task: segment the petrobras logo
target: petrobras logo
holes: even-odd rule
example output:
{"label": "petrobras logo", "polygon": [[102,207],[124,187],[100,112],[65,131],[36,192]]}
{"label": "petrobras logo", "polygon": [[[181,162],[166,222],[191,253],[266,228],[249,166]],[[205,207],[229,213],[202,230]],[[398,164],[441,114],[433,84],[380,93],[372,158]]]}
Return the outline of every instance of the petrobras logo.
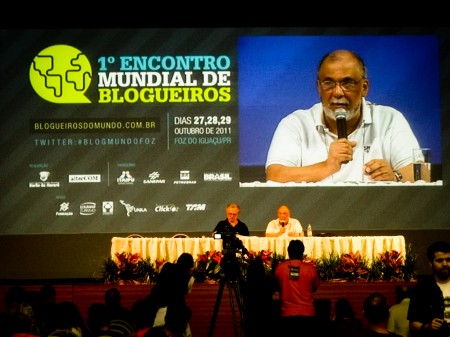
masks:
{"label": "petrobras logo", "polygon": [[157,204],[155,208],[155,212],[177,212],[179,211],[179,207],[178,207],[173,204],[159,205]]}
{"label": "petrobras logo", "polygon": [[96,213],[96,204],[93,202],[85,202],[80,205],[80,215],[92,215]]}
{"label": "petrobras logo", "polygon": [[69,175],[69,183],[100,183],[101,181],[101,175],[99,174],[81,174],[79,175]]}
{"label": "petrobras logo", "polygon": [[231,173],[229,172],[205,172],[203,176],[204,176],[204,181],[232,181]]}
{"label": "petrobras logo", "polygon": [[205,211],[206,209],[206,204],[186,204],[186,211],[190,212],[193,211]]}
{"label": "petrobras logo", "polygon": [[180,180],[189,180],[190,178],[190,171],[188,170],[181,170],[180,173]]}
{"label": "petrobras logo", "polygon": [[191,172],[188,170],[180,170],[179,177],[181,179],[173,181],[173,184],[195,184],[197,183],[196,180],[191,180]]}

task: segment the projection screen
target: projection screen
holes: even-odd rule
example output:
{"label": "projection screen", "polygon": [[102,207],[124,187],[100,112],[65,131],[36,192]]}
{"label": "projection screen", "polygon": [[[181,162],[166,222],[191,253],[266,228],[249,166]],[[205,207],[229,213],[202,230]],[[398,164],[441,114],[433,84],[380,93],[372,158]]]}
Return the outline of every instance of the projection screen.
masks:
{"label": "projection screen", "polygon": [[[305,28],[261,28],[40,29],[2,30],[1,43],[2,86],[0,103],[2,118],[0,141],[1,160],[0,235],[17,234],[168,232],[209,232],[225,215],[225,206],[232,201],[241,204],[241,218],[252,231],[263,231],[281,203],[290,204],[293,216],[321,231],[345,229],[444,229],[449,222],[448,169],[444,164],[449,155],[448,78],[449,61],[445,51],[450,49],[448,29],[395,29]],[[268,147],[277,124],[286,115],[297,109],[307,109],[319,101],[316,85],[318,62],[324,54],[335,49],[351,49],[363,56],[369,71],[370,89],[367,99],[375,103],[394,107],[405,115],[421,146],[432,148],[432,184],[399,183],[303,184],[271,184],[266,182],[264,168]]]}

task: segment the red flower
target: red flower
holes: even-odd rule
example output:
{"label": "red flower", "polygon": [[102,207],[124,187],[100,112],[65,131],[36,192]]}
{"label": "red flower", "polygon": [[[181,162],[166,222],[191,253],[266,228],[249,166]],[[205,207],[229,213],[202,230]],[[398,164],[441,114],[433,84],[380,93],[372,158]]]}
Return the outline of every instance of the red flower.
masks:
{"label": "red flower", "polygon": [[399,268],[403,263],[403,258],[400,253],[394,250],[391,250],[393,251],[382,253],[380,254],[380,258],[381,260],[384,264],[393,268]]}
{"label": "red flower", "polygon": [[345,276],[351,279],[355,279],[360,277],[363,275],[368,274],[369,270],[366,261],[362,257],[359,251],[355,252],[357,253],[352,253],[352,252],[341,255],[341,262],[339,268],[339,272]]}
{"label": "red flower", "polygon": [[386,278],[397,277],[401,276],[402,272],[403,262],[403,258],[400,253],[394,250],[391,250],[393,251],[382,253],[380,255],[380,260],[382,263],[384,267],[384,277]]}
{"label": "red flower", "polygon": [[361,261],[361,257],[359,251],[355,252],[357,253],[352,253],[352,252],[344,254],[341,257],[341,270],[345,272],[351,272],[356,270]]}
{"label": "red flower", "polygon": [[303,262],[308,263],[312,263],[314,264],[315,262],[312,258],[307,256],[308,257],[303,258]]}
{"label": "red flower", "polygon": [[159,272],[166,261],[164,260],[166,259],[157,259],[155,260],[156,270]]}
{"label": "red flower", "polygon": [[139,253],[132,254],[132,253],[127,252],[123,252],[121,253],[115,253],[115,255],[118,261],[117,265],[118,269],[118,273],[121,279],[125,280],[129,280],[133,279],[134,274],[136,270],[138,263],[141,257]]}
{"label": "red flower", "polygon": [[222,257],[222,253],[218,251],[212,251],[211,254],[211,259],[219,264],[221,263]]}
{"label": "red flower", "polygon": [[117,253],[116,251],[115,255],[118,260],[118,266],[119,270],[124,270],[128,268],[132,268],[137,265],[138,262],[141,257],[142,256],[138,253],[133,254],[128,252]]}
{"label": "red flower", "polygon": [[270,266],[272,262],[272,252],[269,250],[262,250],[260,255],[262,260],[265,264]]}
{"label": "red flower", "polygon": [[197,254],[197,259],[196,264],[199,265],[206,265],[208,261],[208,258],[206,254]]}

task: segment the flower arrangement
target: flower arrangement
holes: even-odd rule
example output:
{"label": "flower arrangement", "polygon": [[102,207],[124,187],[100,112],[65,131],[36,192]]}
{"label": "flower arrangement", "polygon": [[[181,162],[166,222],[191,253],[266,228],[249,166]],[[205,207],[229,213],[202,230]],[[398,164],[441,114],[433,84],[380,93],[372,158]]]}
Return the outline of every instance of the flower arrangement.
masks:
{"label": "flower arrangement", "polygon": [[380,253],[374,260],[370,262],[362,257],[358,251],[355,253],[347,253],[340,255],[333,253],[312,261],[316,266],[321,280],[363,281],[412,281],[416,280],[415,265],[417,258],[417,253],[413,252],[412,248],[410,243],[407,248],[405,257],[395,250]]}
{"label": "flower arrangement", "polygon": [[[381,281],[413,281],[417,278],[414,270],[417,257],[409,244],[407,248],[405,257],[395,250],[383,252],[370,262],[361,256],[360,251],[345,253],[340,255],[332,252],[327,256],[323,256],[317,259],[313,259],[305,255],[303,261],[314,264],[322,281],[360,282]],[[165,262],[164,260],[156,260],[152,262],[150,258],[143,259],[140,255],[123,252],[115,254],[116,260],[109,257],[104,261],[104,265],[95,275],[96,279],[108,283],[120,283],[131,284],[136,283],[151,284],[156,281],[160,269]],[[204,254],[199,254],[194,262],[193,275],[196,283],[218,283],[225,277],[227,257],[220,251],[208,251]],[[252,251],[245,252],[237,251],[235,261],[241,277],[245,280],[248,266],[252,260],[261,259],[268,273],[273,273],[278,263],[285,260],[284,256],[267,250],[263,250],[258,252]]]}
{"label": "flower arrangement", "polygon": [[195,279],[195,282],[204,283],[204,282],[208,283],[215,282],[221,279],[220,272],[221,270],[220,265],[222,258],[222,253],[219,251],[208,251],[204,254],[198,254],[197,259],[194,263],[193,275]]}
{"label": "flower arrangement", "polygon": [[357,281],[363,280],[368,273],[369,275],[369,268],[367,260],[363,258],[358,251],[355,253],[345,253],[339,256],[337,253],[332,253],[319,259],[311,261],[315,264],[321,280],[334,280]]}
{"label": "flower arrangement", "polygon": [[[198,254],[197,259],[194,265],[193,275],[197,283],[216,283],[226,276],[225,273],[222,262],[225,257],[221,251],[208,251],[204,254]],[[249,250],[244,255],[241,251],[237,251],[236,258],[237,263],[241,276],[245,281],[246,277],[247,266],[255,259],[260,258],[263,262],[268,272],[272,272],[277,263],[285,259],[284,256],[279,255],[268,250],[263,250],[259,252]]]}
{"label": "flower arrangement", "polygon": [[139,253],[134,254],[125,252],[115,254],[116,260],[110,257],[106,258],[102,267],[95,275],[96,279],[106,283],[131,284],[135,284],[139,283],[144,284],[153,284],[158,274],[159,269],[156,267],[162,263],[157,261],[153,263],[150,258],[143,259]]}

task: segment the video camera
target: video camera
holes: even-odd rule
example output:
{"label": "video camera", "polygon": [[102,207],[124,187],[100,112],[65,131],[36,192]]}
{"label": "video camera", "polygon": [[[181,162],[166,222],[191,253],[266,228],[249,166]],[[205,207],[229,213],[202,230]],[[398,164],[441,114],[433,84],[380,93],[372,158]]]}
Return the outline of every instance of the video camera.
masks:
{"label": "video camera", "polygon": [[241,240],[237,238],[236,234],[228,224],[224,231],[219,233],[214,233],[214,238],[223,240],[222,247],[223,245],[223,252],[222,250],[223,257],[221,262],[221,266],[225,273],[227,279],[237,281],[240,277],[240,269],[236,254],[237,253],[244,255],[248,254],[248,250],[244,246]]}
{"label": "video camera", "polygon": [[232,226],[226,225],[223,232],[218,232],[214,233],[214,238],[223,240],[222,246],[224,247],[222,252],[224,256],[231,255],[235,255],[237,251],[242,251],[242,254],[245,255],[249,252],[244,246],[241,240],[237,237],[235,232],[230,228]]}

